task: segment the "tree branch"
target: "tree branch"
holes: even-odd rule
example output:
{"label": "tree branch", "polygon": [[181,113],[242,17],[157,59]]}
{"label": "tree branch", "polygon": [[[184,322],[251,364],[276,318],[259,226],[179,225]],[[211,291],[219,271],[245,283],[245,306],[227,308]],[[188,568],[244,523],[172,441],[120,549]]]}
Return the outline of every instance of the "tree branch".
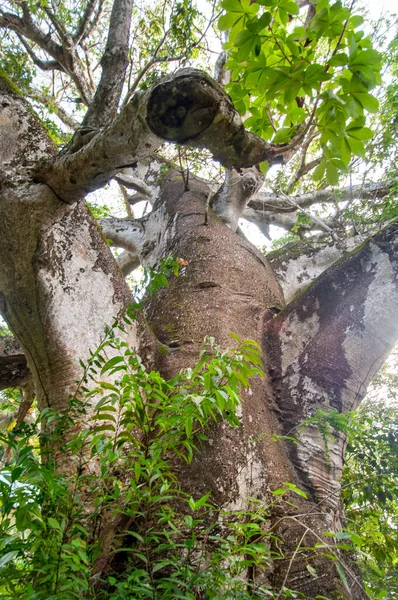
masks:
{"label": "tree branch", "polygon": [[225,181],[221,188],[216,193],[211,202],[212,208],[216,214],[225,222],[232,231],[236,231],[239,220],[246,206],[250,199],[256,192],[263,182],[263,178],[260,172],[257,168],[253,167],[248,169],[241,169],[238,173],[235,169],[231,169],[226,172]]}
{"label": "tree branch", "polygon": [[295,243],[287,244],[282,248],[267,254],[267,258],[271,265],[283,290],[286,302],[290,302],[296,295],[318,277],[333,264],[364,241],[365,236],[355,236],[334,242],[330,237],[323,235],[301,239]]}
{"label": "tree branch", "polygon": [[102,126],[115,117],[122,91],[128,62],[129,33],[132,14],[133,0],[114,0],[111,14],[106,47],[101,60],[102,72],[101,78],[94,96],[83,121],[82,126],[96,128]]}
{"label": "tree branch", "polygon": [[53,61],[45,60],[40,59],[23,37],[21,34],[17,33],[17,36],[35,65],[39,67],[41,70],[45,71],[58,70],[65,73],[65,70],[62,65],[58,62],[54,60]]}
{"label": "tree branch", "polygon": [[275,162],[284,150],[283,146],[270,145],[260,138],[245,130],[241,119],[224,90],[208,75],[194,69],[183,69],[168,79],[152,87],[148,92],[138,93],[115,120],[97,134],[78,132],[78,137],[72,145],[54,159],[38,166],[34,180],[45,182],[66,202],[73,202],[89,192],[99,188],[124,168],[148,157],[166,140],[201,148],[208,148],[224,166],[240,168],[254,165],[265,160]]}
{"label": "tree branch", "polygon": [[[66,43],[62,45],[56,43],[51,37],[51,35],[45,33],[35,24],[29,11],[26,3],[22,3],[23,17],[21,18],[11,13],[3,13],[0,17],[0,28],[3,27],[15,31],[19,36],[27,38],[36,44],[45,52],[54,59],[55,63],[61,66],[64,71],[71,77],[80,95],[82,100],[87,106],[91,103],[92,97],[92,90],[89,83],[86,79],[84,71],[80,59],[77,54],[71,37],[65,35]],[[44,61],[43,65],[46,69],[51,68],[58,68],[49,61]]]}
{"label": "tree branch", "polygon": [[[15,181],[25,176],[26,167],[34,163],[44,156],[47,158],[56,151],[44,128],[34,114],[27,102],[12,89],[6,78],[3,78],[0,73],[1,122],[0,127],[1,134],[0,139],[0,169],[2,177],[13,176]],[[36,143],[31,143],[34,138]]]}
{"label": "tree branch", "polygon": [[[292,301],[267,327],[270,334],[269,348],[274,370],[274,378],[280,378],[291,406],[299,404],[306,415],[318,406],[329,406],[341,411],[353,410],[357,407],[366,390],[367,385],[384,361],[398,337],[398,323],[396,316],[398,301],[398,224],[396,220],[323,273],[303,294]],[[292,385],[298,372],[307,382],[304,390]],[[295,343],[284,344],[293,334]],[[282,356],[277,347],[285,349]]]}
{"label": "tree branch", "polygon": [[[90,0],[87,4],[86,8],[73,36],[74,44],[78,44],[85,40],[95,27],[99,20],[103,7],[105,3],[105,0],[100,0],[98,4],[98,0]],[[94,13],[97,7],[97,11],[94,15]]]}
{"label": "tree branch", "polygon": [[123,251],[116,259],[119,266],[124,276],[128,275],[133,271],[140,266],[141,262],[139,256],[133,252]]}
{"label": "tree branch", "polygon": [[133,189],[141,195],[148,199],[150,199],[152,195],[152,191],[150,186],[145,183],[142,179],[123,173],[121,173],[115,176],[115,180],[120,184],[129,189]]}
{"label": "tree branch", "polygon": [[78,127],[78,123],[73,117],[69,115],[60,103],[56,101],[53,97],[49,96],[42,91],[32,87],[32,92],[33,93],[29,94],[32,99],[45,105],[50,111],[55,113],[60,120],[70,129],[74,131]]}
{"label": "tree branch", "polygon": [[54,42],[49,35],[45,34],[33,21],[30,14],[27,10],[24,10],[24,16],[21,18],[11,13],[3,13],[0,19],[0,26],[14,31],[18,34],[27,38],[34,42],[51,56],[59,63],[62,64],[63,52],[62,46]]}
{"label": "tree branch", "polygon": [[142,252],[145,241],[145,229],[143,220],[121,219],[111,217],[98,220],[105,238],[111,241],[111,244],[123,248],[138,257]]}
{"label": "tree branch", "polygon": [[292,196],[287,199],[285,194],[280,195],[276,194],[259,194],[258,197],[251,199],[249,203],[249,207],[260,211],[270,211],[277,212],[282,211],[292,212],[296,210],[295,205],[305,208],[315,204],[347,201],[353,198],[358,199],[376,199],[381,198],[389,194],[393,186],[397,184],[397,180],[392,180],[362,185],[362,184],[335,189],[336,188],[326,188],[310,193]]}
{"label": "tree branch", "polygon": [[[382,365],[398,338],[397,308],[398,304],[398,221],[384,229],[324,272],[313,284],[286,306],[282,312],[266,324],[264,342],[268,360],[266,369],[278,394],[276,409],[285,433],[294,430],[318,410],[345,412],[356,409],[365,394],[370,381]],[[305,489],[310,490],[316,500],[336,507],[337,501],[328,500],[331,491],[337,499],[340,479],[345,438],[331,426],[326,457],[324,440],[319,425],[299,429],[298,444],[290,448],[290,455]]]}

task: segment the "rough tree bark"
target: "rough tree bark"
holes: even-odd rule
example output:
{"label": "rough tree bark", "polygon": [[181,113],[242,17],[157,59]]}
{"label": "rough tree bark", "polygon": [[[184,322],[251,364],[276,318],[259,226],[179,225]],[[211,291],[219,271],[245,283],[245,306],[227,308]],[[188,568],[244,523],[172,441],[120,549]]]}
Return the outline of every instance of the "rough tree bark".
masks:
{"label": "rough tree bark", "polygon": [[[351,593],[344,588],[332,563],[320,554],[309,559],[303,551],[293,562],[294,550],[324,540],[322,531],[338,531],[343,518],[339,501],[339,485],[345,440],[336,432],[325,457],[324,442],[316,428],[301,430],[298,447],[281,438],[271,443],[272,437],[286,435],[319,407],[348,411],[356,406],[398,335],[395,316],[398,297],[397,272],[397,224],[390,226],[349,253],[340,248],[301,282],[315,281],[300,293],[300,281],[294,284],[299,295],[285,306],[283,291],[268,260],[236,232],[237,220],[258,186],[256,169],[245,172],[232,172],[209,210],[209,187],[191,178],[188,190],[180,174],[171,171],[162,179],[160,192],[150,215],[139,220],[103,221],[105,236],[127,251],[129,264],[155,264],[171,252],[189,262],[185,272],[156,294],[147,309],[146,318],[153,334],[163,347],[159,353],[155,344],[138,343],[135,330],[129,332],[131,343],[167,377],[194,362],[205,335],[212,335],[221,346],[231,345],[229,332],[258,341],[264,349],[265,380],[255,379],[244,393],[240,428],[231,430],[222,425],[216,426],[190,466],[180,468],[181,485],[196,496],[212,490],[212,500],[221,508],[245,508],[250,497],[267,500],[271,491],[290,481],[306,491],[308,499],[294,499],[295,507],[271,516],[271,523],[282,540],[286,556],[266,577],[277,590],[284,584],[309,596],[333,594],[357,600],[366,597],[350,566],[348,574]],[[0,310],[22,347],[35,385],[39,406],[65,407],[81,373],[80,364],[101,341],[105,324],[122,313],[131,296],[125,280],[98,227],[82,201],[83,194],[100,187],[119,171],[150,156],[165,139],[209,149],[227,167],[248,168],[267,158],[271,162],[290,148],[269,145],[245,131],[236,111],[218,84],[199,72],[187,70],[155,86],[144,94],[137,94],[120,114],[92,136],[78,131],[69,147],[57,155],[27,105],[3,80],[1,84],[0,205]],[[0,360],[2,386],[9,367],[22,353],[5,349],[11,357]],[[26,377],[24,369],[16,375],[10,368],[10,386]],[[315,579],[307,570],[308,560],[319,575]]]}

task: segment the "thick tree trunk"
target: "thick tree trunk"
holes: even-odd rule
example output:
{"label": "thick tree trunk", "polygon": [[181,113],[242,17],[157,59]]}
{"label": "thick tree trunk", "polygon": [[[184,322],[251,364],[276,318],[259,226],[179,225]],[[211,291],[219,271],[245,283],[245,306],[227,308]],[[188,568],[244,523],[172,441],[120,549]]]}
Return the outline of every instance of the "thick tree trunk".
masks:
{"label": "thick tree trunk", "polygon": [[71,205],[60,202],[46,185],[26,185],[16,189],[6,186],[1,190],[0,217],[4,226],[0,240],[0,251],[2,258],[2,270],[0,282],[0,310],[24,349],[34,381],[40,407],[50,406],[57,409],[64,409],[82,375],[80,361],[87,361],[89,349],[95,350],[104,335],[104,328],[124,309],[130,298],[130,292],[95,222],[82,203]]}
{"label": "thick tree trunk", "polygon": [[[188,261],[186,271],[171,281],[168,287],[158,292],[147,309],[147,317],[155,335],[162,345],[162,352],[157,355],[157,366],[165,377],[170,377],[182,368],[194,365],[205,336],[211,336],[223,347],[232,346],[231,331],[243,339],[251,338],[262,344],[264,328],[270,327],[275,313],[283,306],[283,296],[274,274],[265,258],[248,242],[232,232],[211,212],[205,225],[205,208],[207,189],[193,181],[186,192],[180,175],[172,175],[164,182],[157,208],[173,230],[173,238],[163,244],[163,254],[172,253]],[[277,419],[280,388],[266,375],[264,379],[256,378],[244,392],[240,428],[232,429],[224,425],[213,426],[208,441],[195,456],[191,465],[179,467],[179,477],[183,487],[197,498],[211,489],[211,499],[221,510],[246,509],[252,497],[269,503],[273,497],[271,492],[289,482],[307,490],[308,500],[292,494],[288,498],[292,504],[284,503],[274,509],[270,522],[283,540],[284,561],[276,561],[274,571],[263,581],[278,589],[290,587],[313,599],[318,594],[341,593],[343,597],[362,598],[361,588],[354,585],[353,596],[348,596],[332,562],[314,551],[304,549],[325,541],[323,531],[336,531],[341,524],[340,504],[333,502],[333,510],[327,502],[322,504],[294,467],[285,440],[273,441],[274,437],[285,433]],[[307,569],[307,563],[315,569],[319,576],[315,579]],[[258,572],[258,581],[265,577]]]}

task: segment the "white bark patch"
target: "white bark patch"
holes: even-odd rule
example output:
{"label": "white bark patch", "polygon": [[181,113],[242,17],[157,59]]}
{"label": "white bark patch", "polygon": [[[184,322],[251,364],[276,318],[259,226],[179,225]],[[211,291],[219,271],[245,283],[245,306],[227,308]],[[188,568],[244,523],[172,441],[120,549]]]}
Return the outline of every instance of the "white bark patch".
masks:
{"label": "white bark patch", "polygon": [[[266,486],[266,476],[263,463],[256,458],[256,449],[247,452],[247,462],[239,468],[236,479],[237,493],[235,499],[222,508],[226,511],[230,511],[247,510],[251,498],[256,498],[263,497]],[[217,486],[220,490],[222,487],[222,482],[218,481]]]}
{"label": "white bark patch", "polygon": [[169,218],[166,208],[163,204],[155,211],[150,214],[145,225],[145,242],[142,249],[142,264],[146,267],[157,265],[165,255],[171,239],[173,239],[175,232],[175,223],[179,213],[177,213],[172,224],[169,223]]}
{"label": "white bark patch", "polygon": [[293,256],[287,260],[283,260],[279,266],[274,269],[283,291],[287,303],[304,288],[346,253],[352,250],[362,241],[362,237],[358,237],[346,239],[343,248],[333,245],[325,245],[323,248],[305,252],[297,256]]}
{"label": "white bark patch", "polygon": [[320,503],[322,512],[323,510],[326,518],[329,520],[328,527],[333,530],[334,518],[334,512],[338,510],[340,495],[340,484],[343,461],[343,449],[345,441],[340,435],[331,436],[325,440],[321,434],[318,428],[313,426],[300,434],[297,450],[298,459],[311,482],[316,497],[316,501]]}
{"label": "white bark patch", "polygon": [[347,328],[343,345],[343,350],[353,373],[346,383],[342,391],[343,404],[346,410],[354,410],[365,392],[370,379],[383,363],[387,352],[398,335],[398,321],[397,317],[398,295],[398,288],[395,274],[388,253],[383,251],[376,244],[372,243],[368,246],[371,251],[371,256],[365,268],[367,272],[374,269],[374,277],[368,288],[366,299],[362,306],[363,313],[361,322],[354,321],[352,325]]}
{"label": "white bark patch", "polygon": [[34,162],[51,152],[52,148],[52,144],[38,120],[34,115],[32,110],[24,104],[22,99],[6,94],[0,94],[0,127],[1,131],[0,142],[0,163],[2,166],[2,171],[6,173],[18,164],[25,166]]}
{"label": "white bark patch", "polygon": [[280,333],[281,347],[281,364],[282,376],[285,376],[289,367],[297,362],[302,354],[306,346],[319,331],[320,325],[319,316],[317,312],[319,306],[318,301],[305,321],[298,317],[297,313],[292,314],[284,326]]}
{"label": "white bark patch", "polygon": [[114,304],[115,289],[111,274],[101,269],[99,251],[93,244],[90,228],[93,224],[74,218],[73,209],[61,223],[54,223],[43,244],[49,257],[40,268],[38,274],[38,280],[48,304],[42,309],[52,331],[52,337],[60,340],[68,356],[76,361],[80,359],[86,361],[89,349],[95,350],[104,334],[104,326],[109,325],[122,307]]}

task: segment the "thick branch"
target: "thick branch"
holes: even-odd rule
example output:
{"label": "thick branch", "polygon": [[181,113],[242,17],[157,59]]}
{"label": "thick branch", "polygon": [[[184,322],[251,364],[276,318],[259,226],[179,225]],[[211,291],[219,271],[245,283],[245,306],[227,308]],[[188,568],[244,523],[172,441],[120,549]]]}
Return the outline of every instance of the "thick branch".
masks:
{"label": "thick branch", "polygon": [[[283,379],[283,386],[287,388],[292,404],[299,402],[303,410],[307,412],[317,406],[331,406],[343,411],[355,409],[365,393],[368,383],[383,363],[398,337],[398,322],[396,317],[398,302],[398,223],[394,222],[326,271],[300,296],[293,301],[269,324],[270,334],[270,350],[276,370]],[[305,389],[292,385],[299,372],[301,381],[306,380]],[[295,340],[295,344],[283,345],[292,335]],[[285,348],[282,356],[276,352],[276,346]]]}
{"label": "thick branch", "polygon": [[95,94],[82,123],[83,127],[99,128],[115,117],[122,91],[128,62],[129,35],[133,4],[133,0],[115,0],[113,5],[105,50],[101,60],[102,72],[101,78]]}
{"label": "thick branch", "polygon": [[190,145],[197,148],[208,148],[213,154],[215,159],[225,166],[238,168],[249,167],[266,160],[272,163],[286,151],[285,146],[270,145],[257,136],[245,130],[241,119],[222,87],[208,75],[194,69],[183,69],[171,78],[158,84],[154,87],[148,102],[148,123],[151,130],[164,140]]}
{"label": "thick branch", "polygon": [[148,185],[141,179],[132,175],[128,175],[123,173],[119,173],[115,178],[118,183],[129,189],[133,189],[141,195],[150,200],[152,193],[151,187]]}
{"label": "thick branch", "polygon": [[285,246],[279,250],[266,254],[268,259],[284,292],[285,299],[288,303],[301,291],[333,264],[364,241],[364,236],[356,236],[344,239],[336,243],[330,237],[323,234],[322,236],[310,237]]}
{"label": "thick branch", "polygon": [[[294,431],[318,409],[345,412],[356,409],[365,394],[367,386],[382,364],[398,338],[397,308],[398,304],[398,222],[387,227],[326,271],[308,288],[288,305],[277,317],[267,323],[264,340],[268,358],[266,369],[278,394],[277,409],[285,433]],[[331,429],[332,436],[328,443],[328,457],[325,457],[325,445],[318,426],[300,429],[299,444],[291,447],[291,458],[304,484],[318,502],[336,506],[344,451],[344,435]]]}
{"label": "thick branch", "polygon": [[207,147],[224,166],[248,167],[265,160],[273,163],[284,151],[284,146],[273,146],[251,133],[245,131],[241,118],[222,88],[206,74],[192,69],[184,69],[166,81],[156,85],[144,94],[137,93],[116,120],[95,135],[82,132],[73,145],[54,159],[38,167],[35,180],[47,183],[63,201],[71,202],[102,186],[124,168],[148,157],[166,140],[201,148]]}
{"label": "thick branch", "polygon": [[99,224],[105,238],[111,241],[112,245],[123,248],[129,252],[137,256],[141,254],[145,241],[145,233],[144,220],[121,219],[115,218],[107,218],[99,220]]}
{"label": "thick branch", "polygon": [[45,156],[54,153],[55,149],[45,130],[28,105],[16,92],[6,78],[0,75],[0,164],[2,175],[23,176],[23,168]]}

